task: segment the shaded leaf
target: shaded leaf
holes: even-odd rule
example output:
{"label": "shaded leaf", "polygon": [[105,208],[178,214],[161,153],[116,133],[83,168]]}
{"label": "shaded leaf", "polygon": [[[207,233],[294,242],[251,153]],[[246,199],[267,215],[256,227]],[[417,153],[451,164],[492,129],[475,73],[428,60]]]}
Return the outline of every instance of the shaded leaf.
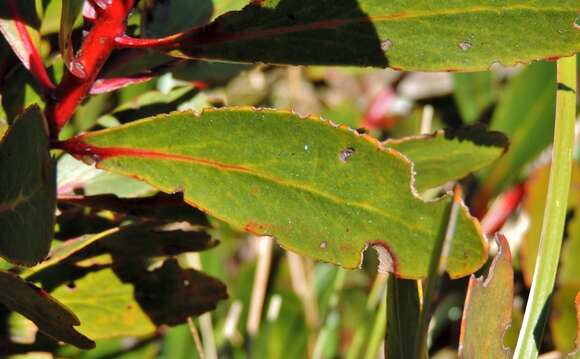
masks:
{"label": "shaded leaf", "polygon": [[481,115],[495,100],[494,82],[493,74],[489,71],[484,72],[468,73],[460,73],[454,74],[454,96],[460,111],[462,118],[465,123],[473,123],[477,121]]}
{"label": "shaded leaf", "polygon": [[504,347],[504,336],[511,322],[512,308],[514,293],[514,278],[511,255],[507,239],[501,235],[495,238],[499,248],[499,252],[494,259],[486,279],[476,277],[472,275],[469,282],[462,321],[459,350],[461,358],[511,358],[510,350]]}
{"label": "shaded leaf", "polygon": [[94,347],[94,342],[76,331],[73,327],[80,324],[79,320],[73,313],[52,297],[41,289],[28,282],[25,282],[16,275],[5,271],[0,271],[0,302],[8,308],[21,314],[35,323],[42,332],[57,340],[71,344],[84,349],[89,349]]}
{"label": "shaded leaf", "polygon": [[[531,285],[540,238],[543,218],[544,214],[549,177],[550,165],[548,164],[535,170],[530,176],[525,185],[527,194],[523,204],[523,208],[530,220],[530,224],[528,229],[524,236],[520,249],[520,253],[521,267],[525,284],[529,287]],[[575,258],[579,254],[573,252],[578,246],[578,240],[564,242],[561,260],[562,266],[558,280],[558,284],[571,284],[576,283],[580,284],[578,268],[578,263]],[[580,166],[577,162],[573,162],[571,184],[568,200],[568,209],[574,208],[580,204]],[[570,234],[570,229],[568,229],[568,234]]]}
{"label": "shaded leaf", "polygon": [[577,312],[575,302],[575,298],[580,290],[580,285],[575,284],[563,286],[557,289],[552,299],[549,321],[550,333],[556,350],[562,353],[568,353],[574,350],[576,345],[575,340],[578,330],[578,324],[576,314]]}
{"label": "shaded leaf", "polygon": [[387,286],[387,330],[385,340],[385,358],[414,358],[418,357],[416,351],[421,350],[415,347],[417,332],[417,328],[420,324],[420,319],[421,305],[419,297],[419,293],[418,282],[413,280],[397,279],[390,276]]}
{"label": "shaded leaf", "polygon": [[135,298],[152,322],[158,325],[164,324],[172,326],[185,323],[188,317],[199,315],[216,308],[217,302],[228,298],[225,285],[218,280],[196,270],[180,268],[175,259],[166,260],[161,267],[148,272],[146,263],[140,259],[116,258],[115,272],[123,282],[132,283],[135,287]]}
{"label": "shaded leaf", "polygon": [[241,11],[227,13],[205,27],[187,34],[171,53],[176,56],[231,61],[308,65],[342,65],[392,67],[407,70],[439,71],[444,70],[485,70],[494,62],[510,65],[537,59],[568,55],[580,50],[580,34],[573,28],[577,13],[576,0],[549,0],[531,3],[526,0],[512,0],[499,3],[491,0],[422,2],[403,0],[385,3],[381,0],[329,0],[319,1],[295,0],[267,0],[252,3]]}
{"label": "shaded leaf", "polygon": [[130,257],[145,257],[172,256],[188,252],[196,252],[215,247],[219,243],[203,232],[166,229],[155,223],[146,223],[114,228],[95,235],[87,235],[63,242],[53,248],[47,260],[23,273],[29,275],[64,261],[75,262],[105,254]]}
{"label": "shaded leaf", "polygon": [[453,130],[440,130],[431,135],[413,136],[395,140],[389,140],[383,144],[387,147],[392,148],[402,153],[413,162],[416,173],[415,185],[417,189],[421,191],[444,184],[449,181],[459,179],[494,162],[504,154],[508,147],[508,140],[504,135],[498,132],[487,132],[482,126],[474,126]]}
{"label": "shaded leaf", "polygon": [[489,199],[503,191],[517,179],[525,165],[537,157],[551,142],[553,138],[556,88],[556,69],[554,63],[536,63],[529,66],[508,83],[491,121],[490,129],[502,132],[510,138],[510,147],[506,155],[489,168],[483,171],[480,178],[483,185],[479,195],[478,203],[474,205],[476,214],[481,213]]}
{"label": "shaded leaf", "polygon": [[193,224],[207,226],[208,222],[204,213],[184,203],[182,194],[171,194],[159,193],[153,196],[134,198],[121,198],[115,195],[75,196],[58,198],[60,203],[64,203],[89,207],[98,210],[107,210],[120,213],[125,213],[131,216],[161,220],[178,221],[187,221]]}
{"label": "shaded leaf", "polygon": [[[199,116],[189,112],[174,113],[151,118],[112,129],[83,135],[63,143],[62,147],[78,157],[96,161],[99,168],[142,179],[164,192],[171,193],[183,191],[185,201],[231,224],[236,228],[259,234],[276,236],[282,245],[291,250],[350,268],[359,267],[362,253],[369,244],[381,250],[384,267],[407,279],[426,276],[429,259],[450,198],[446,196],[437,201],[425,203],[411,192],[411,163],[396,151],[384,148],[374,139],[343,127],[338,128],[316,118],[300,119],[291,113],[247,108],[217,110],[208,110]],[[478,269],[487,257],[487,246],[476,222],[463,207],[459,217],[457,231],[449,258],[448,271],[452,277],[464,276]]]}
{"label": "shaded leaf", "polygon": [[74,23],[81,13],[84,0],[62,0],[62,5],[59,36],[59,43],[61,54],[67,67],[71,66],[71,63],[74,57],[74,51],[71,37],[73,29]]}
{"label": "shaded leaf", "polygon": [[0,229],[0,255],[13,263],[31,266],[40,262],[48,253],[53,234],[55,206],[56,202],[56,182],[55,165],[49,154],[49,141],[45,121],[40,109],[36,106],[31,106],[23,115],[19,117],[0,142],[0,184]]}
{"label": "shaded leaf", "polygon": [[75,312],[82,322],[79,330],[95,339],[109,338],[128,335],[144,335],[154,331],[155,327],[141,308],[136,302],[134,296],[134,287],[130,284],[122,283],[110,268],[93,273],[91,273],[71,284],[66,284],[54,289],[52,295]]}

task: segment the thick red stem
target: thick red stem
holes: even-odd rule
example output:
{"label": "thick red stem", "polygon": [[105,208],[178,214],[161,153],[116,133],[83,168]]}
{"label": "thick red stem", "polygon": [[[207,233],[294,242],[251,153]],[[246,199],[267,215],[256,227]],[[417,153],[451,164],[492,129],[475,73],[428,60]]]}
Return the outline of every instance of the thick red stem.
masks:
{"label": "thick red stem", "polygon": [[20,39],[28,54],[28,59],[22,57],[21,60],[25,66],[37,80],[45,92],[55,89],[55,86],[49,77],[44,66],[42,59],[35,45],[34,44],[19,12],[15,0],[8,0],[8,7],[17,30]]}
{"label": "thick red stem", "polygon": [[62,81],[57,88],[55,98],[48,103],[45,112],[48,121],[51,127],[51,135],[56,139],[60,130],[69,120],[80,103],[89,93],[101,69],[115,47],[115,38],[124,34],[126,27],[126,17],[133,6],[134,0],[112,0],[108,6],[99,14],[91,30],[85,38],[76,58],[71,66],[74,72],[66,71]]}

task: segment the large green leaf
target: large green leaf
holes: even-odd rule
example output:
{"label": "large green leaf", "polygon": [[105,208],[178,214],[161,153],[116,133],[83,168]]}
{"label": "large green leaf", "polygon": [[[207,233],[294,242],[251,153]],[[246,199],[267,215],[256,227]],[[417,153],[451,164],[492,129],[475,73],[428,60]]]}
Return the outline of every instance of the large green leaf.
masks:
{"label": "large green leaf", "polygon": [[49,153],[49,143],[45,120],[38,106],[31,106],[14,124],[0,142],[0,229],[0,255],[8,260],[17,264],[32,265],[41,261],[48,253],[53,234],[55,208],[56,202],[56,182],[55,165]]}
{"label": "large green leaf", "polygon": [[[430,256],[439,233],[446,226],[444,214],[450,200],[449,196],[427,203],[418,198],[412,185],[411,162],[394,149],[385,149],[375,139],[315,118],[300,119],[291,113],[263,109],[239,108],[206,111],[198,116],[188,111],[158,116],[108,130],[90,133],[65,142],[62,147],[80,158],[96,161],[99,168],[139,178],[167,193],[183,191],[185,201],[241,229],[251,232],[276,236],[283,247],[349,268],[359,267],[363,251],[372,245],[381,252],[385,267],[406,278],[420,278],[426,275]],[[448,270],[452,277],[464,276],[478,269],[487,257],[487,243],[482,237],[477,223],[464,207],[459,217],[457,231],[449,259]]]}
{"label": "large green leaf", "polygon": [[503,338],[509,327],[512,319],[512,306],[514,294],[514,275],[512,265],[512,260],[508,242],[504,236],[497,237],[499,251],[490,268],[486,279],[471,276],[467,293],[462,321],[461,333],[459,350],[461,358],[511,358],[509,350],[505,348]]}
{"label": "large green leaf", "polygon": [[241,11],[227,13],[205,27],[188,34],[171,52],[176,56],[232,61],[313,65],[343,65],[392,67],[407,70],[485,70],[494,62],[510,65],[537,59],[568,55],[580,50],[580,33],[573,27],[579,6],[576,0],[548,0],[532,2],[528,0],[480,0],[466,1],[456,0],[434,1],[396,0],[386,2],[382,0],[267,0],[254,2]]}
{"label": "large green leaf", "polygon": [[0,303],[8,308],[21,314],[35,323],[41,331],[55,339],[74,345],[80,348],[89,349],[94,347],[94,343],[89,339],[76,331],[73,327],[80,324],[79,319],[69,310],[41,289],[28,282],[24,281],[14,274],[0,270]]}
{"label": "large green leaf", "polygon": [[415,185],[418,190],[422,191],[443,184],[448,181],[461,178],[470,173],[486,166],[498,159],[508,149],[508,139],[499,132],[486,132],[480,125],[453,130],[440,130],[431,135],[414,136],[385,142],[385,146],[392,148],[402,153],[414,163],[414,169],[417,174]]}

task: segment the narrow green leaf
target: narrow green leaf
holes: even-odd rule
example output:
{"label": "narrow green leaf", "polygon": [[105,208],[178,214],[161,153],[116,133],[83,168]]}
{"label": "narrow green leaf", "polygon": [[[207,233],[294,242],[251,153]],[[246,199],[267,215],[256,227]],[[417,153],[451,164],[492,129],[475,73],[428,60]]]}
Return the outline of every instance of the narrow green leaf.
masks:
{"label": "narrow green leaf", "polygon": [[133,285],[122,283],[110,268],[93,273],[90,273],[85,277],[74,282],[74,286],[69,283],[59,287],[51,294],[58,300],[69,307],[77,314],[81,321],[80,331],[94,339],[101,339],[129,335],[145,335],[153,332],[156,328],[135,300]]}
{"label": "narrow green leaf", "polygon": [[389,140],[383,144],[387,147],[392,148],[402,153],[414,163],[414,169],[417,173],[415,183],[416,188],[421,191],[444,184],[449,181],[459,179],[492,163],[502,156],[508,147],[508,140],[504,135],[498,132],[486,132],[482,126],[473,126],[454,130],[440,130],[431,135],[412,136],[396,140]]}
{"label": "narrow green leaf", "polygon": [[[438,234],[439,225],[451,198],[447,196],[427,204],[416,196],[412,187],[411,163],[397,151],[383,148],[375,139],[315,118],[300,119],[291,113],[247,108],[206,110],[198,116],[188,111],[158,116],[108,130],[90,133],[64,143],[63,147],[78,157],[96,161],[99,168],[139,178],[167,193],[183,191],[185,201],[231,224],[236,228],[259,234],[274,235],[285,248],[349,268],[359,267],[363,251],[372,245],[380,251],[385,269],[394,271],[399,277],[418,278],[426,275],[431,252]],[[464,276],[478,269],[487,258],[487,246],[476,222],[463,207],[449,260],[448,271],[452,277]]]}
{"label": "narrow green leaf", "polygon": [[[475,207],[481,206],[491,198],[504,190],[517,179],[525,165],[537,157],[551,142],[554,130],[554,121],[556,85],[556,72],[555,65],[551,63],[536,63],[529,66],[509,82],[494,114],[489,129],[500,131],[508,136],[510,140],[510,147],[506,155],[481,174],[481,179],[483,186],[480,193],[481,203]],[[481,209],[476,208],[476,214]]]}
{"label": "narrow green leaf", "polygon": [[49,143],[45,120],[38,106],[32,106],[23,113],[9,129],[0,144],[0,199],[0,255],[13,263],[30,266],[42,261],[48,253],[53,234],[56,199],[56,182],[55,165],[49,153]]}
{"label": "narrow green leaf", "polygon": [[74,57],[74,51],[71,37],[73,29],[74,23],[81,13],[84,0],[62,0],[62,6],[59,36],[59,43],[61,54],[67,67],[70,65]]}
{"label": "narrow green leaf", "polygon": [[472,275],[469,282],[462,321],[459,351],[461,358],[511,358],[509,349],[505,348],[503,341],[504,336],[511,322],[512,307],[514,292],[514,282],[511,253],[506,238],[500,235],[496,239],[499,250],[490,268],[486,279],[476,277]]}
{"label": "narrow green leaf", "polygon": [[68,309],[41,289],[28,282],[25,282],[16,275],[5,271],[0,271],[0,302],[8,308],[21,314],[35,323],[41,331],[54,339],[68,343],[84,349],[89,349],[94,347],[94,342],[76,331],[73,327],[80,324],[79,319]]}
{"label": "narrow green leaf", "polygon": [[498,62],[507,65],[539,59],[569,55],[580,50],[580,33],[573,27],[578,8],[576,0],[546,0],[539,2],[524,0],[425,1],[401,0],[386,2],[382,0],[267,0],[253,2],[241,11],[227,13],[205,27],[188,34],[171,53],[176,56],[231,61],[307,65],[344,65],[390,67],[408,70],[425,70],[429,71],[458,70],[464,71],[487,70],[492,63]]}

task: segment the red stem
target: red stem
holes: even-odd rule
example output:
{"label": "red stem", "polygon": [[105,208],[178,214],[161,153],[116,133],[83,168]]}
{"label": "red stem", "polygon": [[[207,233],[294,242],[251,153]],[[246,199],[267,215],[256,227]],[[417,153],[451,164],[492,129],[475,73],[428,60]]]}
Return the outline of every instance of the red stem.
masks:
{"label": "red stem", "polygon": [[[45,92],[48,92],[55,89],[55,86],[49,77],[44,66],[42,59],[35,45],[34,44],[19,12],[16,4],[16,0],[8,0],[8,7],[17,30],[19,37],[29,56],[28,60],[21,58],[21,60],[25,66],[37,80]],[[14,52],[18,55],[18,52]]]}
{"label": "red stem", "polygon": [[120,36],[115,39],[116,46],[120,48],[137,48],[135,49],[144,48],[155,48],[172,46],[182,39],[185,33],[176,33],[166,37],[154,39],[155,38],[134,38],[126,35]]}
{"label": "red stem", "polygon": [[66,71],[62,81],[57,88],[55,98],[48,102],[45,112],[48,122],[51,127],[51,136],[56,139],[60,130],[69,120],[80,103],[89,93],[101,69],[115,47],[115,38],[124,34],[126,27],[126,17],[133,6],[134,0],[112,0],[108,6],[100,12],[91,30],[85,38],[77,56],[71,65],[74,72]]}

